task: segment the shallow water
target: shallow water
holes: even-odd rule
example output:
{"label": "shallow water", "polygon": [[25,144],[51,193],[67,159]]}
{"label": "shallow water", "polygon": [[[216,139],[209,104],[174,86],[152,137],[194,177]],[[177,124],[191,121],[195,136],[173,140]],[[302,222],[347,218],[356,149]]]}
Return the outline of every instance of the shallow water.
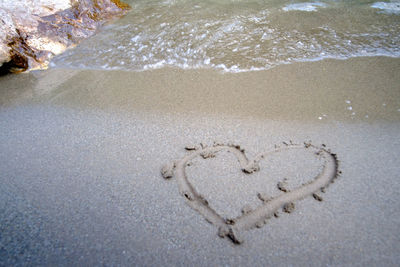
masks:
{"label": "shallow water", "polygon": [[232,72],[268,69],[275,66],[300,61],[313,61],[328,58],[337,58],[342,59],[360,56],[381,56],[400,57],[400,1],[383,2],[369,1],[333,1],[303,2],[299,1],[223,0],[193,1],[195,0],[137,1],[127,1],[133,9],[123,18],[105,27],[95,36],[82,42],[79,46],[55,58],[51,66],[90,69],[114,69],[139,71],[167,66],[183,68],[209,68]]}

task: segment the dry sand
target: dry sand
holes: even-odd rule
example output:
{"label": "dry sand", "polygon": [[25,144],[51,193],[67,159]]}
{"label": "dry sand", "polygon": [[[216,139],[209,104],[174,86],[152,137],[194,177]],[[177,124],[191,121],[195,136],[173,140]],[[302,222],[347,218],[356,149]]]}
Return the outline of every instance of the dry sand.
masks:
{"label": "dry sand", "polygon": [[[376,265],[397,266],[400,261],[400,195],[400,74],[400,59],[374,57],[341,61],[331,60],[282,66],[268,71],[236,74],[222,74],[207,70],[188,71],[165,69],[138,73],[115,71],[84,71],[56,69],[0,78],[0,257],[2,264],[63,265],[250,265]],[[286,204],[283,211],[254,228],[239,231],[243,242],[240,246],[218,236],[218,228],[190,206],[180,192],[176,173],[168,180],[161,178],[162,165],[180,160],[190,153],[185,147],[216,142],[239,144],[248,159],[257,158],[257,154],[272,150],[283,142],[301,144],[310,140],[318,148],[323,148],[337,154],[341,175],[333,184],[313,197],[310,190],[302,200],[294,200],[294,206]],[[259,164],[259,170],[251,174],[244,173],[234,153],[223,151],[193,158],[186,170],[187,179],[203,199],[230,226],[233,222],[229,219],[252,213],[269,199],[294,192],[324,172],[325,159],[301,150],[268,154]]]}

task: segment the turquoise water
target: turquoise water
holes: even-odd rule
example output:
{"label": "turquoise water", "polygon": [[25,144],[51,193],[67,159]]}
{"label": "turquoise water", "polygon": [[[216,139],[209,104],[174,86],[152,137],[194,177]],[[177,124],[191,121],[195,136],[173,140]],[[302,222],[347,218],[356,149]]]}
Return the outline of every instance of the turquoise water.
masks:
{"label": "turquoise water", "polygon": [[127,1],[133,8],[124,18],[106,26],[96,35],[84,41],[78,46],[55,58],[51,66],[56,67],[91,69],[115,69],[140,71],[168,66],[188,69],[195,68],[210,68],[230,72],[236,72],[267,69],[278,65],[301,61],[313,61],[328,58],[342,59],[361,56],[381,56],[400,57],[400,1],[316,1],[312,2],[292,1],[276,1],[213,0],[203,1],[185,0],[141,1]]}

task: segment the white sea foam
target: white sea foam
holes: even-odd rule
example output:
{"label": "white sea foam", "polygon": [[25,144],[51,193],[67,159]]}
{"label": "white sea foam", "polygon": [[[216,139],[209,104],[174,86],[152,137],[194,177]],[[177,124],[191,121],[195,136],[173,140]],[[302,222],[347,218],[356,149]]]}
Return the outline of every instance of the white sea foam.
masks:
{"label": "white sea foam", "polygon": [[373,8],[379,9],[386,13],[394,13],[399,14],[400,12],[400,1],[393,1],[391,2],[376,2],[371,5],[372,9]]}
{"label": "white sea foam", "polygon": [[303,3],[298,3],[286,5],[286,6],[282,8],[285,11],[307,11],[305,12],[317,11],[318,8],[322,8],[326,7],[326,4],[319,2],[307,2]]}
{"label": "white sea foam", "polygon": [[[331,20],[328,11],[336,7],[330,3],[329,9],[317,10],[328,6],[321,2],[310,2],[284,5],[280,4],[269,9],[265,3],[249,8],[249,3],[243,0],[242,8],[211,6],[209,2],[199,3],[201,8],[194,8],[191,2],[186,5],[180,4],[185,0],[179,0],[172,6],[158,6],[159,2],[140,1],[122,21],[123,25],[109,25],[101,32],[77,47],[55,58],[52,66],[100,69],[119,69],[139,71],[167,67],[174,67],[186,69],[210,68],[233,73],[268,69],[284,64],[322,60],[327,58],[342,59],[365,56],[379,56],[400,57],[400,22],[395,15],[382,21],[384,15],[364,5],[349,5],[349,12],[341,12],[337,20]],[[281,12],[283,6],[286,11],[295,10],[325,12],[328,16],[320,16],[317,21],[314,16],[304,17],[300,12]],[[298,23],[295,16],[301,16],[302,23]],[[354,15],[362,12],[360,16],[354,19]],[[346,5],[345,1],[334,5]],[[217,0],[226,3],[232,0]],[[235,0],[238,4],[242,1]],[[227,8],[232,8],[227,12]]]}

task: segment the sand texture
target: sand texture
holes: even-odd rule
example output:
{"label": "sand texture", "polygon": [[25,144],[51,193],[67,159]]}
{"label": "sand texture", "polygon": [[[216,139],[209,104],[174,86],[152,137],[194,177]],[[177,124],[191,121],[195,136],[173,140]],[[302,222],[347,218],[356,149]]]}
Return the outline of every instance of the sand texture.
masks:
{"label": "sand texture", "polygon": [[[285,143],[283,147],[275,146],[274,150],[258,154],[252,159],[248,159],[243,150],[239,145],[215,143],[210,147],[205,146],[201,148],[195,149],[196,151],[189,154],[174,164],[168,164],[162,167],[161,173],[164,178],[168,179],[172,177],[172,172],[171,167],[175,169],[176,177],[180,189],[180,193],[187,199],[187,203],[194,209],[198,211],[207,221],[215,225],[218,229],[218,236],[223,237],[228,236],[235,244],[239,244],[243,241],[236,234],[240,231],[257,227],[259,228],[281,208],[287,213],[291,213],[294,209],[293,201],[302,199],[310,195],[318,196],[316,193],[326,188],[339,175],[338,166],[338,161],[336,155],[330,152],[323,147],[319,148],[314,146],[310,143],[299,144]],[[282,182],[277,183],[278,189],[288,194],[285,194],[271,199],[261,198],[264,204],[253,210],[246,205],[242,210],[242,216],[235,218],[223,218],[210,206],[208,201],[205,197],[198,193],[189,180],[185,170],[191,160],[201,155],[205,159],[213,157],[220,151],[225,150],[235,155],[240,165],[241,169],[244,173],[251,174],[260,170],[259,162],[273,153],[278,153],[285,150],[293,150],[295,149],[311,150],[316,156],[320,156],[324,158],[324,168],[318,176],[290,192]],[[260,196],[261,192],[256,194]]]}
{"label": "sand texture", "polygon": [[339,265],[397,266],[400,261],[400,205],[400,110],[400,60],[388,58],[361,58],[344,61],[327,61],[295,64],[260,72],[234,74],[222,74],[206,70],[200,71],[161,70],[148,72],[88,71],[57,69],[0,77],[0,265],[168,265],[310,266]]}

